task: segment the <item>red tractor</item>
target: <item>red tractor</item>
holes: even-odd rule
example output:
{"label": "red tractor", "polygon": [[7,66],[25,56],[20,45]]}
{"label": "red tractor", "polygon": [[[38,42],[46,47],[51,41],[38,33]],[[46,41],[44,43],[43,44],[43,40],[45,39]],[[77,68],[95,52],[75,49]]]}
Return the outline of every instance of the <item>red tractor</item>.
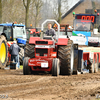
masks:
{"label": "red tractor", "polygon": [[[24,75],[28,75],[32,73],[32,72],[39,71],[46,71],[51,72],[53,76],[58,76],[60,74],[67,75],[71,75],[73,72],[74,56],[74,48],[73,41],[69,39],[68,39],[66,35],[62,36],[62,38],[60,38],[60,25],[54,20],[47,20],[42,24],[42,28],[41,37],[30,37],[29,42],[28,40],[25,47],[24,56],[25,56],[23,64],[23,73]],[[56,23],[58,26],[58,31],[57,36],[55,41],[51,36],[44,36],[43,38],[43,27],[46,22],[49,22],[47,21],[52,21]]]}
{"label": "red tractor", "polygon": [[29,39],[31,37],[40,37],[40,30],[39,32],[37,28],[28,27],[26,28],[27,34],[27,39]]}

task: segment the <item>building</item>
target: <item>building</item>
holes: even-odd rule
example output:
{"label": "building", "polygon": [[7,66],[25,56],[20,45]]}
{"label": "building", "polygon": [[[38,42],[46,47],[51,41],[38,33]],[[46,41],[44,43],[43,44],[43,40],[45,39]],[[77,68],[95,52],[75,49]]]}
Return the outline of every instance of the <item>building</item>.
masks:
{"label": "building", "polygon": [[[62,18],[61,24],[68,24],[72,26],[73,26],[73,20],[76,18],[74,17],[73,16],[73,12],[77,13],[75,14],[84,13],[92,13],[93,9],[92,8],[92,4],[91,0],[80,0],[77,4],[73,6],[70,10],[63,15]],[[100,0],[95,0],[95,3],[97,11],[99,11],[100,14]],[[100,17],[99,18],[100,20]],[[99,25],[100,25],[100,24],[99,23]]]}

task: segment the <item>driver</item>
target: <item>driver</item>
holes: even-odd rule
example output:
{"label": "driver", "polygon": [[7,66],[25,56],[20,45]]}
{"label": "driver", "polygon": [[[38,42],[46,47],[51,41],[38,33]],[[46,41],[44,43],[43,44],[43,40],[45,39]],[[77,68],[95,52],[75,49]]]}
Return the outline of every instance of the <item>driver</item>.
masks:
{"label": "driver", "polygon": [[48,28],[46,32],[44,33],[48,36],[52,36],[55,40],[56,36],[55,31],[52,27],[52,24],[50,22],[48,25]]}
{"label": "driver", "polygon": [[85,25],[84,21],[81,26],[77,28],[77,30],[84,31],[84,30],[87,31],[88,29]]}

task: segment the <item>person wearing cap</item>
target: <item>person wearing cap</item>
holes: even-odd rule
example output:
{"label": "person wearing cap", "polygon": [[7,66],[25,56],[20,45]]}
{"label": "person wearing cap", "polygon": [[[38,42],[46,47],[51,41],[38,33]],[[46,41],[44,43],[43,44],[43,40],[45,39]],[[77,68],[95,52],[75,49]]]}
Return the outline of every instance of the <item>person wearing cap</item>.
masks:
{"label": "person wearing cap", "polygon": [[85,25],[84,21],[81,26],[76,29],[82,31],[87,31],[88,29]]}
{"label": "person wearing cap", "polygon": [[48,28],[46,32],[45,33],[47,36],[51,36],[55,39],[56,38],[56,34],[54,29],[52,28],[52,24],[50,22],[48,25]]}
{"label": "person wearing cap", "polygon": [[19,54],[20,50],[21,50],[19,46],[18,46],[16,41],[13,41],[13,43],[10,47],[10,51],[9,49],[11,56],[11,61],[13,61],[14,60],[17,65],[17,69],[18,69],[19,59]]}

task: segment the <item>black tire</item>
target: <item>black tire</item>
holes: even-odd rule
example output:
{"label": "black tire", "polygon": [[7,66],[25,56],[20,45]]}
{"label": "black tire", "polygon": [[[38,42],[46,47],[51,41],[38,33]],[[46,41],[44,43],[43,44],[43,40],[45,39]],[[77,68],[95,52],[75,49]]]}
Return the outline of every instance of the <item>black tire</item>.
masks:
{"label": "black tire", "polygon": [[31,74],[31,69],[28,65],[28,63],[29,57],[25,57],[23,63],[23,73],[24,75],[28,75]]}
{"label": "black tire", "polygon": [[97,56],[97,62],[95,64],[94,69],[94,73],[97,73],[98,71],[99,63],[98,59],[99,61],[98,53]]}
{"label": "black tire", "polygon": [[[6,67],[8,60],[8,50],[7,41],[5,37],[6,36],[1,35],[0,37],[0,60],[1,58],[0,63],[0,68],[3,69]],[[3,45],[3,50],[1,50],[2,47],[1,46]],[[4,49],[5,47],[5,51]],[[2,61],[2,59],[3,59],[3,60]]]}
{"label": "black tire", "polygon": [[60,73],[60,68],[59,63],[59,59],[55,58],[53,59],[52,70],[52,76],[58,76]]}
{"label": "black tire", "polygon": [[27,40],[26,45],[24,49],[24,57],[35,58],[34,50],[35,46],[34,44],[29,44],[29,40],[28,42]]}
{"label": "black tire", "polygon": [[63,75],[72,75],[73,71],[74,57],[74,48],[73,41],[72,40],[68,40],[68,44],[64,46],[63,44],[63,46],[59,46],[58,51],[58,58],[60,59],[61,65],[60,71],[62,72],[59,72]]}
{"label": "black tire", "polygon": [[22,47],[21,50],[19,53],[19,59],[20,65],[24,65],[23,64],[24,53],[24,49]]}

